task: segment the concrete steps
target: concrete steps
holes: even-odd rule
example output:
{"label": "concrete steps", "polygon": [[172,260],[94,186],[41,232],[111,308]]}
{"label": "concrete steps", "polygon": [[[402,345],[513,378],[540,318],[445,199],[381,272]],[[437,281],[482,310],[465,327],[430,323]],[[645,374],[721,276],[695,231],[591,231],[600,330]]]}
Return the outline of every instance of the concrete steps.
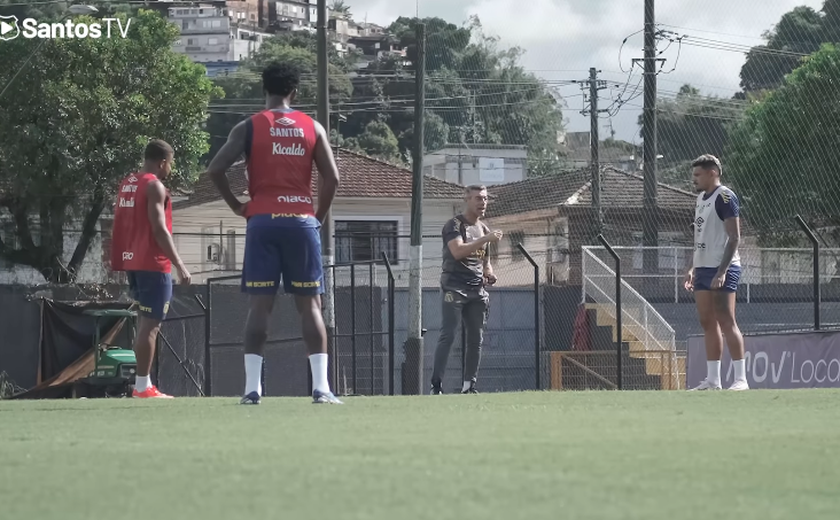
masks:
{"label": "concrete steps", "polygon": [[[621,336],[622,342],[627,343],[630,357],[645,360],[645,370],[648,375],[660,377],[661,389],[685,389],[686,363],[685,355],[666,350],[661,350],[656,347],[646,348],[643,339],[647,337],[647,333],[639,323],[643,323],[643,318],[635,315],[636,323],[625,314],[623,318]],[[610,328],[613,342],[617,341],[618,335],[616,320],[613,316],[616,308],[598,304],[587,303],[586,308],[595,312],[595,325]]]}

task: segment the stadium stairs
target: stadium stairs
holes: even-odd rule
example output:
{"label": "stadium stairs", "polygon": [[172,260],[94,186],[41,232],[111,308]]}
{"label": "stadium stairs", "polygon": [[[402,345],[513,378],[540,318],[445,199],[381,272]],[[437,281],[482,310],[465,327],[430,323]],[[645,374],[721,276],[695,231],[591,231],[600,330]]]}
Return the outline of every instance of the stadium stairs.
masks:
{"label": "stadium stairs", "polygon": [[[589,353],[559,353],[553,361],[553,371],[559,371],[559,378],[553,377],[552,386],[570,390],[599,389],[608,389],[617,383],[617,366],[615,352],[615,343],[617,338],[616,321],[613,317],[614,309],[608,311],[602,304],[586,303],[586,310],[589,326],[591,349]],[[685,354],[666,351],[654,351],[646,350],[642,339],[644,335],[639,326],[627,323],[622,323],[622,359],[625,389],[646,390],[660,390],[673,389],[677,383],[680,388],[685,388]],[[678,381],[673,378],[673,368],[676,368]]]}

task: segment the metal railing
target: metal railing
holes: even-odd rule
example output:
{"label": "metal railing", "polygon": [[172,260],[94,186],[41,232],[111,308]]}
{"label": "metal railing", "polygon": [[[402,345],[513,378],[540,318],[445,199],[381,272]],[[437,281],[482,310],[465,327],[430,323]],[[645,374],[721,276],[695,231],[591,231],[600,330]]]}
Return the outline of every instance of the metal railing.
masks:
{"label": "metal railing", "polygon": [[[621,312],[624,323],[622,328],[631,332],[636,339],[643,344],[645,350],[675,350],[675,331],[670,325],[642,295],[622,278],[621,283]],[[583,294],[584,300],[587,296],[602,306],[604,311],[610,314],[613,319],[617,319],[615,308],[617,298],[615,284],[616,272],[611,268],[594,253],[592,249],[604,249],[596,246],[583,246],[582,251],[583,260],[582,264]]]}

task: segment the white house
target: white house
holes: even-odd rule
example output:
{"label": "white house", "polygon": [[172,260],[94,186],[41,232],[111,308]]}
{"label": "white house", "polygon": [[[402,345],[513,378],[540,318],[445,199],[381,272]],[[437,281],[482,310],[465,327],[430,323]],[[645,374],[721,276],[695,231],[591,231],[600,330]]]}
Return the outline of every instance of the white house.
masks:
{"label": "white house", "polygon": [[527,151],[525,146],[515,145],[473,144],[449,144],[438,150],[424,155],[424,173],[447,181],[467,186],[473,184],[482,184],[488,186],[503,184],[525,180],[528,176]]}
{"label": "white house", "polygon": [[[344,150],[336,150],[336,158],[341,178],[340,186],[332,207],[335,237],[335,262],[339,264],[380,259],[384,251],[392,263],[398,287],[407,285],[410,240],[412,175],[410,170]],[[245,220],[233,214],[222,199],[209,178],[201,177],[188,199],[173,204],[173,233],[176,246],[192,274],[194,283],[202,283],[208,278],[238,274],[241,270],[245,244]],[[464,191],[461,186],[428,176],[424,180],[423,227],[424,285],[435,287],[438,283],[441,253],[441,230],[446,221],[462,211]],[[230,185],[241,201],[248,200],[244,163],[238,163],[228,173]],[[336,277],[336,285],[349,284],[348,276],[349,268],[339,268]],[[376,284],[384,284],[385,268],[379,265],[375,269]],[[364,267],[357,275],[357,284],[367,280],[369,269]],[[317,195],[317,171],[313,170],[313,187]]]}

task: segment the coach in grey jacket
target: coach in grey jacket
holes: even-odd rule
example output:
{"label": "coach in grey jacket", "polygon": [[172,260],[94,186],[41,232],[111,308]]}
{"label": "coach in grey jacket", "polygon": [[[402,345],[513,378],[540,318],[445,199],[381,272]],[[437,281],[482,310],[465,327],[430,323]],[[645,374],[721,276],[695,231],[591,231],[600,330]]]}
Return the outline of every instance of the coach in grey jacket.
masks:
{"label": "coach in grey jacket", "polygon": [[431,395],[442,395],[442,381],[459,322],[463,318],[466,332],[466,363],[462,393],[476,393],[476,384],[484,329],[488,312],[489,297],[484,285],[492,285],[497,281],[487,256],[490,242],[498,242],[502,237],[502,232],[498,230],[492,231],[480,220],[485,214],[488,199],[486,187],[474,185],[468,187],[465,194],[466,210],[446,223],[442,229],[443,249],[442,272],[440,281],[442,296],[442,325],[435,355]]}

